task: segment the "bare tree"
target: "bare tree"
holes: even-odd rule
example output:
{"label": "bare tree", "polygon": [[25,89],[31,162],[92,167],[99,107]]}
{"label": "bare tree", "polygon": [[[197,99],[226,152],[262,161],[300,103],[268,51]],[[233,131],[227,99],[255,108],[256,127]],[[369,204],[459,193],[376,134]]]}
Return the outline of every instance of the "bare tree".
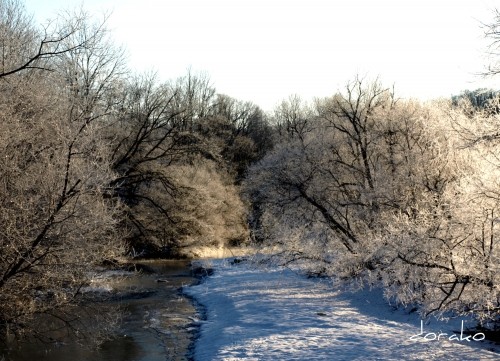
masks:
{"label": "bare tree", "polygon": [[378,284],[382,281],[387,296],[404,304],[416,305],[423,314],[473,315],[484,327],[498,328],[499,311],[498,294],[499,275],[498,218],[499,203],[498,180],[499,159],[496,138],[486,136],[495,134],[496,114],[487,111],[462,109],[447,102],[423,104],[413,101],[395,101],[391,93],[378,86],[359,87],[359,82],[349,84],[346,93],[318,103],[320,117],[309,120],[313,130],[300,139],[286,139],[256,165],[252,166],[245,184],[249,196],[258,206],[252,221],[255,237],[281,251],[283,263],[308,260],[315,273],[334,274],[350,280],[353,276]]}
{"label": "bare tree", "polygon": [[[84,13],[74,14],[68,18],[60,18],[58,22],[49,23],[41,32],[33,25],[31,17],[27,15],[23,3],[18,0],[1,0],[0,5],[0,48],[1,62],[0,79],[23,71],[36,70],[55,70],[53,59],[65,53],[87,47],[90,38],[83,39],[79,42],[67,41],[85,27],[89,17]],[[93,35],[101,33],[98,31]]]}
{"label": "bare tree", "polygon": [[381,107],[390,107],[395,95],[388,88],[384,88],[378,80],[366,85],[362,78],[357,77],[354,81],[346,85],[345,93],[340,93],[336,95],[329,101],[323,104],[319,104],[319,112],[321,116],[328,120],[333,128],[344,136],[350,144],[351,157],[356,161],[348,164],[352,169],[356,171],[370,189],[374,189],[373,160],[371,156],[375,133],[374,128],[376,124],[373,117],[375,111]]}
{"label": "bare tree", "polygon": [[[61,46],[67,50],[53,61],[65,78],[65,87],[72,104],[70,117],[77,121],[92,121],[105,116],[109,117],[115,113],[120,106],[121,96],[127,73],[123,48],[114,46],[109,30],[105,27],[109,16],[105,16],[99,21],[88,20],[80,25],[79,28],[65,38]],[[67,22],[71,22],[73,14],[69,13]],[[73,44],[82,44],[77,47]]]}
{"label": "bare tree", "polygon": [[[256,197],[281,208],[283,212],[289,211],[304,220],[304,224],[321,222],[330,230],[348,253],[355,255],[362,247],[362,241],[373,227],[378,210],[374,192],[376,176],[374,163],[378,154],[377,141],[379,140],[376,129],[377,119],[377,110],[385,106],[391,106],[392,95],[377,82],[366,86],[358,77],[355,82],[347,85],[345,94],[337,94],[332,98],[317,102],[317,113],[301,111],[300,100],[292,97],[289,104],[285,102],[280,106],[278,114],[291,136],[279,147],[254,168],[252,173],[260,174],[256,189],[249,191]],[[261,188],[263,183],[269,183],[265,188]],[[253,183],[251,175],[249,184]],[[264,191],[266,195],[259,196]]]}
{"label": "bare tree", "polygon": [[315,115],[312,109],[297,95],[292,95],[287,100],[283,100],[281,104],[274,110],[274,115],[273,120],[281,137],[286,135],[291,138],[298,137],[303,139],[306,133],[312,131],[311,124]]}
{"label": "bare tree", "polygon": [[[89,318],[75,311],[87,303],[79,290],[89,281],[89,269],[106,258],[113,259],[123,252],[116,225],[121,211],[118,203],[102,196],[108,192],[109,182],[115,177],[111,168],[109,149],[101,134],[102,125],[88,117],[75,116],[73,98],[69,97],[65,74],[56,71],[57,56],[88,46],[98,46],[87,41],[71,43],[69,38],[76,35],[76,27],[59,30],[64,36],[43,40],[40,52],[30,56],[31,42],[11,43],[7,58],[10,63],[4,70],[0,86],[1,97],[0,106],[0,179],[0,228],[0,327],[2,332],[21,337],[28,334],[47,339],[47,332],[64,327],[77,333],[92,336],[81,327]],[[17,2],[2,2],[2,6],[10,5],[9,11],[2,10],[14,19],[25,19]],[[18,33],[23,31],[22,26],[30,26],[25,22],[2,22],[2,29]],[[48,51],[48,44],[56,47]]]}
{"label": "bare tree", "polygon": [[[231,102],[223,97],[212,97],[212,92],[205,82],[200,82],[190,73],[188,77],[176,82],[158,83],[153,74],[131,79],[121,96],[121,107],[108,134],[112,148],[113,169],[119,174],[111,183],[117,197],[127,206],[127,223],[133,231],[130,238],[130,245],[136,253],[151,257],[166,256],[178,256],[186,245],[216,243],[214,233],[219,234],[219,240],[223,243],[242,239],[241,222],[233,226],[241,236],[228,237],[220,232],[222,220],[197,207],[213,209],[198,203],[202,198],[210,202],[213,197],[199,182],[208,173],[212,175],[214,190],[225,186],[228,203],[233,205],[234,214],[218,210],[228,222],[234,217],[242,219],[241,207],[233,201],[237,196],[237,190],[233,187],[234,175],[229,175],[232,163],[244,164],[246,160],[235,157],[248,155],[252,148],[245,148],[238,154],[239,139],[245,137],[250,121],[244,117],[250,117],[256,113],[255,106],[241,106],[237,101]],[[222,115],[223,110],[233,119],[228,119]],[[198,221],[193,222],[193,214],[198,214]],[[211,102],[219,98],[218,106]]]}
{"label": "bare tree", "polygon": [[175,86],[177,90],[175,98],[175,104],[179,114],[176,118],[177,124],[177,128],[182,131],[187,131],[194,132],[196,123],[204,119],[211,113],[215,98],[216,91],[209,77],[206,73],[193,73],[191,69],[188,69],[188,74],[177,79]]}
{"label": "bare tree", "polygon": [[[32,316],[42,313],[58,318],[63,308],[79,304],[78,290],[87,281],[88,267],[106,258],[114,258],[121,253],[115,230],[118,213],[115,205],[106,201],[102,195],[112,175],[106,159],[106,146],[95,133],[98,129],[88,124],[83,132],[81,127],[70,123],[65,115],[64,98],[44,92],[42,96],[38,95],[40,85],[38,81],[32,89],[18,89],[2,98],[9,103],[2,103],[2,153],[1,178],[2,211],[0,216],[2,229],[0,237],[2,252],[0,259],[1,320],[3,329],[21,335],[26,331],[38,331],[29,327]],[[42,85],[46,90],[51,87],[47,83]],[[22,99],[28,99],[28,104]]]}
{"label": "bare tree", "polygon": [[[185,148],[180,132],[176,127],[177,118],[180,113],[175,104],[176,88],[168,84],[158,84],[153,74],[133,78],[122,90],[119,107],[113,121],[104,133],[108,139],[110,145],[112,168],[116,173],[116,177],[109,184],[114,193],[127,207],[127,223],[133,228],[130,240],[134,240],[130,247],[138,247],[138,243],[146,243],[166,245],[170,239],[163,242],[153,241],[164,237],[157,235],[153,229],[161,230],[172,225],[172,219],[168,211],[168,205],[172,200],[175,190],[167,169],[174,162],[182,158]],[[151,215],[149,220],[140,214],[145,211]],[[150,227],[153,217],[158,221],[155,227]]]}
{"label": "bare tree", "polygon": [[485,71],[483,75],[488,76],[494,76],[500,73],[500,64],[497,59],[500,54],[499,52],[500,40],[500,11],[496,8],[493,15],[494,16],[493,20],[489,23],[483,24],[485,36],[490,42],[489,48],[487,49],[487,53],[493,58],[492,62]]}

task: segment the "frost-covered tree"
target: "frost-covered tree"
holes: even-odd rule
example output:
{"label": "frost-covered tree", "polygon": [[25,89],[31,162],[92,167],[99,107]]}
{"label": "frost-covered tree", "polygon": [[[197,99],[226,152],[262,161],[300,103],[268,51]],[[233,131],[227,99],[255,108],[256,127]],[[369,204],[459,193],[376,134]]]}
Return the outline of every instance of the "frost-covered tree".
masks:
{"label": "frost-covered tree", "polygon": [[[498,324],[499,304],[497,224],[498,201],[497,192],[498,153],[495,134],[496,116],[490,112],[476,112],[472,118],[469,108],[463,109],[446,102],[420,104],[414,101],[395,100],[390,93],[369,90],[383,88],[372,86],[365,88],[349,87],[345,94],[337,95],[321,103],[316,116],[309,121],[314,129],[302,138],[285,140],[250,170],[246,185],[249,195],[259,206],[253,221],[255,237],[282,251],[285,261],[309,260],[317,272],[332,274],[350,279],[354,277],[377,283],[382,281],[387,296],[405,304],[418,304],[423,314],[442,314],[449,311],[455,314],[471,314],[484,324],[493,327]],[[374,98],[365,94],[377,94]]]}
{"label": "frost-covered tree", "polygon": [[[330,230],[337,242],[337,247],[353,255],[359,254],[367,235],[375,229],[375,215],[379,208],[375,193],[377,166],[374,162],[381,156],[377,142],[382,141],[377,130],[378,125],[377,110],[386,107],[391,107],[392,94],[375,82],[366,87],[360,78],[347,85],[345,94],[338,94],[331,98],[318,101],[315,114],[310,113],[310,118],[300,122],[302,131],[296,129],[298,125],[292,127],[293,121],[289,120],[291,136],[278,146],[256,166],[252,170],[248,181],[249,191],[256,200],[267,203],[269,209],[277,209],[272,213],[285,215],[290,212],[296,214],[297,223],[303,225],[307,229],[308,225],[319,223]],[[293,113],[297,115],[294,119],[305,113],[296,108]],[[286,107],[284,102],[279,108],[281,114]]]}
{"label": "frost-covered tree", "polygon": [[[69,42],[85,29],[83,18],[79,17],[61,20],[62,27],[52,36],[45,34],[41,41],[35,34],[24,36],[32,31],[30,23],[11,19],[26,19],[16,1],[0,1],[0,26],[3,32],[21,34],[19,41],[6,37],[2,38],[3,71],[0,81],[0,325],[1,337],[33,335],[48,341],[48,332],[65,327],[79,335],[100,337],[99,330],[95,334],[87,333],[86,322],[92,323],[92,317],[81,317],[80,308],[88,304],[79,290],[89,281],[89,268],[105,259],[116,258],[122,251],[119,232],[116,227],[120,212],[119,204],[109,199],[109,182],[115,176],[111,168],[109,149],[102,136],[103,123],[93,117],[82,117],[80,112],[74,112],[76,99],[70,95],[65,75],[58,66],[63,57],[74,51],[91,51],[97,44],[84,41]],[[97,38],[101,30],[97,29],[89,38]],[[95,312],[95,317],[105,317]],[[103,323],[104,328],[111,326]]]}
{"label": "frost-covered tree", "polygon": [[[499,272],[498,261],[499,253],[498,240],[498,198],[496,194],[498,174],[498,160],[496,147],[491,145],[467,146],[462,136],[464,128],[472,126],[469,114],[445,108],[440,116],[436,117],[432,129],[437,134],[446,134],[446,138],[434,136],[438,143],[430,147],[436,150],[426,153],[434,156],[428,161],[433,167],[425,171],[430,181],[424,187],[435,184],[429,197],[419,199],[414,217],[402,214],[395,216],[389,224],[387,236],[389,253],[393,252],[392,260],[388,268],[381,273],[386,283],[388,294],[405,303],[418,303],[425,313],[442,313],[448,311],[458,314],[471,314],[486,326],[497,327],[499,318]],[[452,124],[463,131],[457,132],[451,130]],[[436,169],[432,179],[430,169]]]}

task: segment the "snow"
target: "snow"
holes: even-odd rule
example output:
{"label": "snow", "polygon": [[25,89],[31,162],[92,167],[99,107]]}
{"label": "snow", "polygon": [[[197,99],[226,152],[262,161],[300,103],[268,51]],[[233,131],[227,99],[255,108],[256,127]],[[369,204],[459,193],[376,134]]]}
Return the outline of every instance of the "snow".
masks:
{"label": "snow", "polygon": [[[457,319],[447,323],[433,319],[424,321],[423,326],[418,314],[394,309],[383,298],[380,290],[366,290],[350,291],[328,279],[311,279],[290,270],[275,267],[263,268],[249,262],[233,263],[230,259],[212,260],[210,265],[215,271],[213,275],[204,279],[200,284],[184,288],[184,292],[197,300],[205,309],[205,317],[200,323],[200,333],[195,345],[194,360],[449,360],[500,360],[499,347],[487,341],[476,341],[463,339],[468,335],[460,333],[462,320]],[[482,334],[475,334],[476,339],[482,339]],[[465,321],[465,328],[472,323]],[[436,339],[439,333],[447,333]],[[412,337],[421,333],[422,326],[424,334]]]}

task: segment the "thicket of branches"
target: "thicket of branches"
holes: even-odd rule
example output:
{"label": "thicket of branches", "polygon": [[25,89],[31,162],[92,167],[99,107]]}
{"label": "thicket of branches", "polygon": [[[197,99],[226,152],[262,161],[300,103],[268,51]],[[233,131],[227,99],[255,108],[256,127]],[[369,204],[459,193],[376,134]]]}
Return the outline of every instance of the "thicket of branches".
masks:
{"label": "thicket of branches", "polygon": [[276,147],[259,162],[251,167],[246,184],[247,193],[256,205],[252,214],[253,235],[257,242],[272,247],[284,263],[309,261],[310,272],[383,285],[388,298],[403,304],[417,306],[424,315],[437,314],[473,315],[483,326],[497,328],[500,320],[500,197],[499,190],[500,148],[497,141],[499,120],[496,110],[499,98],[495,97],[484,107],[478,108],[465,97],[455,105],[451,100],[423,104],[416,101],[398,100],[391,89],[385,88],[379,82],[356,78],[342,92],[308,106],[296,98],[283,102],[274,118],[281,136]]}
{"label": "thicket of branches", "polygon": [[[12,1],[0,1],[0,49],[2,65],[0,75],[0,329],[2,337],[32,334],[44,340],[48,332],[67,325],[69,331],[82,327],[82,320],[75,311],[86,302],[79,292],[88,277],[89,266],[103,259],[115,257],[123,252],[120,240],[120,231],[116,226],[123,210],[119,203],[105,197],[109,192],[109,182],[115,177],[108,161],[108,146],[99,133],[108,123],[109,102],[94,83],[83,95],[84,86],[73,84],[68,76],[77,62],[68,60],[96,48],[103,35],[101,24],[94,25],[83,13],[69,14],[51,28],[40,32],[32,24],[20,2]],[[103,328],[112,327],[104,321]]]}
{"label": "thicket of branches", "polygon": [[272,145],[265,116],[256,105],[218,94],[206,75],[192,73],[173,81],[159,82],[153,74],[136,75],[127,70],[122,50],[113,43],[106,27],[106,18],[92,18],[83,12],[62,14],[56,21],[41,29],[34,25],[20,0],[0,0],[0,338],[35,336],[45,341],[56,334],[48,331],[64,329],[78,336],[101,337],[96,325],[103,325],[103,334],[113,327],[113,316],[81,311],[90,302],[80,289],[88,284],[92,269],[104,261],[113,262],[123,256],[170,257],[188,254],[188,247],[203,245],[217,246],[247,242],[246,208],[239,196],[239,184],[248,165],[261,157]]}
{"label": "thicket of branches", "polygon": [[[423,316],[473,316],[480,326],[498,331],[500,327],[500,201],[499,92],[486,89],[466,91],[449,99],[423,103],[415,100],[400,100],[395,95],[393,89],[384,87],[378,80],[372,81],[357,77],[335,95],[307,104],[294,95],[277,107],[271,119],[277,135],[275,148],[249,169],[245,185],[246,194],[252,204],[250,218],[251,236],[256,243],[272,250],[273,258],[284,264],[296,263],[306,267],[311,274],[335,276],[345,280],[382,286],[388,299],[399,304],[416,306]],[[497,10],[492,24],[485,26],[485,34],[491,41],[490,52],[497,60],[500,18]],[[490,76],[498,74],[498,64],[493,62],[485,74]]]}

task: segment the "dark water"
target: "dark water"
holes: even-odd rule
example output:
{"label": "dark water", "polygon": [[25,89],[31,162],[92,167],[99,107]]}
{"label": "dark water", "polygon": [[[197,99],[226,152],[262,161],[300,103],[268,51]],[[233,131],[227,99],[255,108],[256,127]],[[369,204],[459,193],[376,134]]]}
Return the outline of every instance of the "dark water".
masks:
{"label": "dark water", "polygon": [[153,273],[121,272],[105,272],[99,275],[96,288],[113,289],[119,296],[113,301],[107,301],[106,306],[120,307],[123,311],[123,320],[118,332],[110,341],[106,341],[98,350],[92,350],[71,342],[59,346],[42,344],[34,342],[11,347],[11,349],[0,349],[0,361],[31,361],[35,360],[46,361],[144,361],[187,360],[187,351],[193,339],[197,314],[194,305],[178,291],[180,287],[191,284],[196,281],[190,274],[189,261],[155,261],[142,263]]}

